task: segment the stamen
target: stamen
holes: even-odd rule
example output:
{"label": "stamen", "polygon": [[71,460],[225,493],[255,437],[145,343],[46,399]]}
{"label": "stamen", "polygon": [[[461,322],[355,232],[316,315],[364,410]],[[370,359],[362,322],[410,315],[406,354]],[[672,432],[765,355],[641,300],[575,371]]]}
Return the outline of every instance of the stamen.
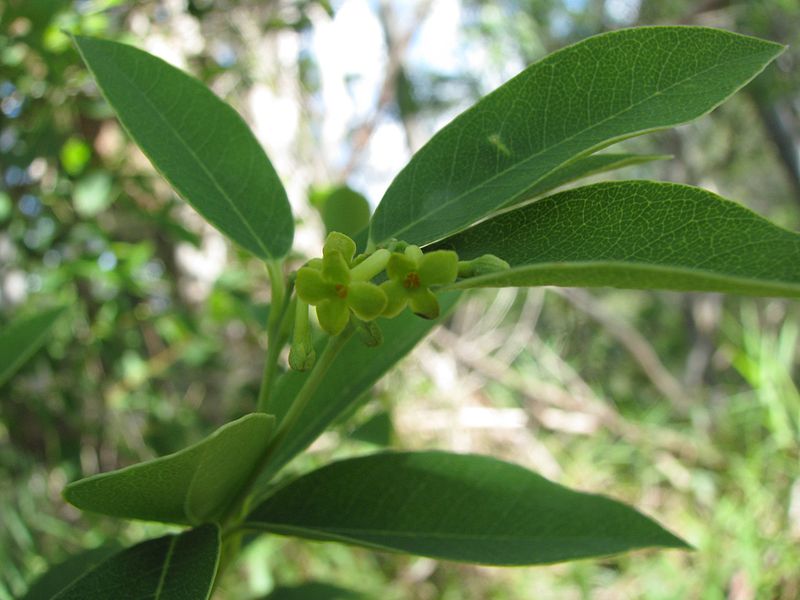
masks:
{"label": "stamen", "polygon": [[407,289],[415,289],[419,288],[420,284],[419,275],[415,272],[410,272],[406,277],[402,285]]}

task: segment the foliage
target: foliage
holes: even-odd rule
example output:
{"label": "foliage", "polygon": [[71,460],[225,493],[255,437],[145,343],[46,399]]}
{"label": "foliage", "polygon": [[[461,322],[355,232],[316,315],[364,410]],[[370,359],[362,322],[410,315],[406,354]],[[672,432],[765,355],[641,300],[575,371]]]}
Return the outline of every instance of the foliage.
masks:
{"label": "foliage", "polygon": [[[512,123],[510,140],[504,135],[505,123],[492,122],[491,115],[508,114],[525,124],[524,111],[531,113],[531,107],[519,107],[520,113],[515,113],[518,98],[526,97],[510,83],[451,124],[415,157],[387,194],[373,219],[367,258],[339,256],[351,272],[359,267],[359,260],[369,260],[383,249],[401,257],[403,248],[390,238],[403,236],[405,242],[424,244],[438,241],[441,247],[454,248],[462,260],[476,259],[490,252],[508,261],[511,268],[460,279],[454,287],[469,287],[475,285],[537,285],[548,282],[531,275],[543,263],[575,260],[588,274],[571,280],[570,268],[556,267],[556,283],[577,285],[611,285],[621,287],[660,287],[668,289],[710,289],[793,295],[799,276],[782,252],[776,248],[776,263],[740,260],[736,253],[736,234],[748,235],[755,243],[771,244],[763,238],[771,235],[792,252],[797,252],[797,236],[778,229],[746,210],[699,190],[678,186],[628,182],[579,189],[519,207],[524,202],[547,191],[541,189],[541,182],[586,160],[584,155],[626,136],[678,123],[708,111],[752,77],[781,49],[775,45],[712,30],[663,28],[622,32],[593,39],[556,54],[551,60],[533,66],[515,81],[524,81],[526,75],[534,77],[542,70],[549,71],[554,91],[568,82],[566,72],[572,73],[571,57],[594,43],[613,50],[602,57],[619,53],[620,58],[631,55],[630,48],[645,45],[642,54],[647,60],[640,64],[632,64],[623,81],[601,78],[593,92],[597,105],[615,107],[615,102],[622,102],[621,90],[640,82],[647,98],[655,96],[658,110],[647,107],[643,114],[621,119],[628,128],[614,129],[614,119],[605,114],[592,114],[593,103],[576,102],[576,107],[588,106],[587,116],[589,123],[572,123],[569,103],[559,102],[566,109],[563,124],[546,126],[538,131],[541,141],[525,135],[522,127]],[[223,526],[223,559],[218,563],[224,568],[237,551],[242,527],[265,528],[284,533],[297,533],[299,529],[274,525],[301,518],[300,528],[306,527],[296,501],[278,503],[292,494],[294,486],[310,485],[318,493],[319,479],[334,482],[331,498],[340,498],[335,487],[341,483],[338,477],[327,479],[328,473],[339,470],[346,474],[352,465],[367,461],[379,467],[369,480],[386,478],[387,485],[396,484],[409,502],[414,492],[405,486],[425,476],[414,472],[408,481],[397,479],[397,463],[404,455],[384,455],[336,463],[278,487],[270,482],[288,459],[306,446],[328,425],[358,401],[364,392],[429,330],[433,323],[422,321],[407,312],[394,319],[376,321],[383,331],[384,343],[375,349],[349,337],[359,320],[345,311],[346,318],[353,321],[323,350],[320,346],[316,365],[310,374],[296,373],[277,374],[278,348],[286,343],[288,332],[296,314],[302,314],[302,299],[291,299],[291,278],[284,279],[281,257],[286,253],[291,235],[291,221],[286,214],[285,194],[277,177],[270,176],[258,209],[275,218],[249,220],[248,206],[251,200],[236,184],[248,186],[247,177],[225,182],[213,176],[219,157],[211,155],[205,163],[198,152],[192,153],[193,143],[178,142],[189,148],[190,159],[199,161],[204,178],[207,174],[213,189],[223,190],[218,196],[208,195],[207,185],[196,194],[192,187],[198,172],[185,169],[188,159],[173,151],[169,137],[155,136],[143,143],[139,138],[159,115],[169,114],[169,106],[160,108],[156,102],[135,102],[137,92],[147,99],[152,91],[145,88],[161,81],[169,82],[164,98],[192,98],[198,93],[210,110],[205,118],[213,123],[216,110],[222,122],[229,118],[230,110],[190,80],[165,64],[157,62],[138,51],[109,42],[97,42],[88,38],[77,38],[77,43],[107,97],[134,138],[141,143],[156,166],[197,209],[232,239],[268,261],[273,288],[273,300],[269,321],[269,347],[259,408],[275,413],[280,427],[271,441],[266,432],[252,440],[253,454],[250,464],[240,456],[239,471],[260,470],[262,475],[248,478],[242,487],[240,477],[233,477],[230,488],[214,491],[218,477],[206,478],[203,490],[213,496],[221,493],[226,501],[214,503],[210,510],[197,512],[185,509],[197,474],[205,471],[190,458],[193,449],[213,445],[212,438],[194,447],[128,470],[99,476],[71,485],[69,495],[82,488],[104,495],[100,503],[85,505],[93,510],[121,516],[154,519],[153,513],[122,510],[114,502],[116,480],[126,477],[136,485],[144,484],[173,496],[166,501],[173,504],[165,518],[176,523],[212,521]],[[408,546],[375,539],[366,531],[351,536],[320,532],[333,525],[332,516],[347,517],[352,513],[326,514],[326,496],[300,495],[319,502],[319,512],[311,511],[310,515],[322,514],[321,521],[314,524],[310,537],[317,539],[343,539],[350,542],[478,562],[493,562],[498,551],[489,544],[478,544],[467,554],[450,554],[469,517],[454,510],[458,505],[447,494],[463,486],[466,493],[458,498],[472,509],[478,507],[489,516],[499,501],[514,504],[515,486],[542,486],[544,497],[560,509],[566,508],[558,501],[564,493],[575,499],[574,511],[546,527],[544,533],[555,537],[541,546],[530,545],[529,536],[542,536],[542,522],[531,521],[532,531],[511,527],[503,535],[496,532],[497,521],[487,517],[471,524],[478,528],[469,534],[495,541],[507,554],[503,564],[530,564],[575,556],[598,556],[628,548],[650,545],[679,546],[684,543],[631,509],[607,499],[566,491],[518,467],[478,457],[418,453],[409,455],[409,461],[429,477],[436,473],[447,474],[446,481],[423,505],[443,511],[444,516],[429,524],[428,533],[437,540],[444,530],[448,534],[433,545]],[[178,537],[162,538],[141,544],[123,552],[69,587],[63,594],[80,594],[81,585],[96,586],[95,577],[115,577],[115,565],[127,559],[125,552],[134,552],[150,565],[162,559],[165,548],[181,547],[178,541],[185,536],[204,535],[213,528],[203,525]],[[670,64],[686,66],[687,61],[677,58],[671,63],[674,49],[696,44],[703,63],[696,73],[687,75],[678,69],[677,80],[681,83],[688,79],[687,89],[679,89],[682,114],[671,111],[674,99],[660,99],[660,79],[649,80],[655,64],[670,74]],[[620,526],[610,533],[618,535],[625,530],[627,541],[622,545],[608,536],[579,544],[579,550],[570,550],[557,538],[570,532],[570,527],[586,523],[584,533],[591,534],[591,524],[575,517],[598,514],[607,508],[620,519]],[[555,241],[555,257],[546,254],[553,245],[542,250],[528,245],[532,233],[524,229],[516,230],[519,237],[506,235],[507,227],[495,228],[505,220],[515,226],[528,224],[537,226],[535,242],[543,240]],[[598,242],[607,242],[610,254],[592,253],[598,246],[588,241],[585,254],[575,257],[573,239],[600,232]],[[129,79],[117,78],[116,73],[125,73],[126,64],[148,64],[152,70],[140,89],[133,74]],[[425,527],[426,517],[420,506],[412,504],[405,525]],[[264,173],[275,174],[258,146],[252,153],[244,155],[245,159],[259,165]],[[199,581],[216,579],[217,558],[198,562],[208,568]],[[596,227],[588,226],[586,232],[575,230],[586,225],[584,217],[593,205],[599,220]],[[381,529],[397,511],[391,511],[367,526]],[[714,72],[713,86],[704,77],[702,93],[698,93],[698,78],[710,69]],[[475,222],[509,205],[514,209],[475,226]],[[347,501],[348,508],[369,501],[369,496],[355,495]],[[559,137],[580,139],[584,144],[563,144],[569,148],[562,152]],[[191,471],[183,474],[185,486],[174,478],[176,464]],[[148,589],[162,589],[163,577],[153,582],[140,581]],[[92,54],[88,50],[101,43],[116,50]],[[497,482],[487,489],[485,477],[471,477],[484,471]],[[710,223],[728,226],[729,230],[709,230],[699,225]],[[655,236],[671,218],[670,236]],[[318,268],[330,271],[340,259],[325,261]],[[642,238],[633,237],[629,249],[620,244],[629,239],[630,227]],[[453,461],[464,461],[464,468],[458,471],[449,468]],[[438,156],[448,158],[447,169],[437,164]],[[352,523],[338,523],[339,532],[354,527]],[[447,518],[454,520],[452,528],[439,529]],[[423,530],[410,537],[419,541],[425,539]],[[157,493],[143,495],[144,502],[159,497]],[[356,517],[370,508],[367,504],[352,514]],[[187,185],[175,183],[180,176],[188,176]],[[555,68],[561,58],[565,71],[560,74]],[[250,503],[263,500],[252,512],[248,512]],[[372,316],[361,311],[358,315],[371,322]],[[555,186],[568,178],[554,176]],[[599,137],[583,133],[601,129]],[[143,479],[130,479],[129,473],[141,474]],[[611,73],[608,66],[598,70],[602,75]],[[363,474],[357,468],[351,475],[357,479]],[[336,377],[350,385],[334,385]],[[220,209],[219,197],[226,202],[226,210]],[[191,548],[199,553],[205,546],[201,544]],[[448,208],[446,216],[438,212],[441,206]],[[225,473],[227,464],[214,466]],[[729,244],[719,250],[719,239]],[[712,249],[714,260],[704,260]],[[464,190],[453,191],[457,185],[467,186]],[[570,253],[558,256],[559,247]],[[317,407],[329,413],[324,419]],[[601,127],[610,119],[608,132]],[[415,188],[418,176],[424,185]],[[399,497],[400,507],[405,507],[404,498]],[[364,530],[364,523],[359,521],[356,527]],[[674,87],[669,81],[665,87],[671,91]],[[345,361],[345,367],[339,368],[338,361]],[[257,414],[242,420],[256,420]],[[685,251],[676,253],[676,244]],[[110,91],[121,85],[123,91]],[[537,86],[538,93],[548,86]],[[157,147],[148,151],[147,143]],[[163,485],[168,480],[174,489]],[[596,171],[587,167],[585,174]],[[117,64],[119,57],[129,57]],[[541,208],[541,215],[531,218]],[[194,597],[204,597],[201,590]],[[504,491],[513,494],[504,498]],[[430,251],[422,256],[434,256]]]}

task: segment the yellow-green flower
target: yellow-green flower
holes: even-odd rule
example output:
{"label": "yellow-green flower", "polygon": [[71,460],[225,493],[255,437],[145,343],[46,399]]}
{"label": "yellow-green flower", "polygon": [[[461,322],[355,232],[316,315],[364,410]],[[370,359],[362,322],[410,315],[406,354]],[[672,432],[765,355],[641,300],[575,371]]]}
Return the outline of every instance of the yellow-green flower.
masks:
{"label": "yellow-green flower", "polygon": [[298,270],[295,287],[298,296],[303,302],[315,306],[320,326],[331,335],[338,335],[347,325],[351,310],[361,321],[370,321],[381,315],[387,304],[386,295],[378,286],[367,281],[382,269],[388,259],[388,251],[378,251],[351,269],[350,265],[355,251],[355,244],[347,236],[334,232],[329,235],[323,250],[323,259],[315,260]]}
{"label": "yellow-green flower", "polygon": [[386,269],[389,279],[380,286],[388,298],[388,302],[383,312],[385,317],[394,317],[408,305],[415,314],[430,319],[438,317],[440,311],[438,302],[434,294],[429,288],[432,286],[453,283],[457,277],[458,267],[458,255],[453,251],[439,250],[424,254],[418,246],[408,245],[403,253],[393,253],[389,259]]}

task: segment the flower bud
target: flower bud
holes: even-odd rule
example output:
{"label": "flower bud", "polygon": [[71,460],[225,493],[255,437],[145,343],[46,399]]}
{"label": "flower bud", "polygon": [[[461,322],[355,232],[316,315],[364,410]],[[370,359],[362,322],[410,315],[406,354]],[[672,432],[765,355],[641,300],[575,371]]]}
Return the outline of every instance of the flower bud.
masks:
{"label": "flower bud", "polygon": [[310,370],[314,366],[316,358],[316,353],[312,343],[310,343],[310,335],[308,341],[304,340],[297,342],[293,341],[290,347],[288,360],[290,368],[297,371],[305,371]]}
{"label": "flower bud", "polygon": [[460,261],[458,264],[458,276],[462,278],[475,277],[504,271],[510,269],[509,263],[502,259],[492,254],[486,254],[470,261]]}
{"label": "flower bud", "polygon": [[294,326],[292,334],[292,341],[289,354],[289,365],[293,370],[302,371],[308,370],[312,368],[316,359],[316,353],[314,348],[309,325],[308,305],[301,300],[296,300]]}

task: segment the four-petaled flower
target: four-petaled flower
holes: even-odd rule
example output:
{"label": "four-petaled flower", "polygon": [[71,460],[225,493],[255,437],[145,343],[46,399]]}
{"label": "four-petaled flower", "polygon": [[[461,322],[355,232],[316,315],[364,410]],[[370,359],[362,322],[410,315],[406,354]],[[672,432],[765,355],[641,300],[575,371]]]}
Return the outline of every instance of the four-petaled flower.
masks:
{"label": "four-petaled flower", "polygon": [[350,238],[335,231],[328,236],[323,251],[323,259],[311,261],[298,270],[295,285],[298,297],[303,301],[316,307],[317,315],[321,328],[331,335],[337,335],[343,331],[349,321],[350,312],[363,321],[371,321],[382,314],[387,304],[386,293],[368,280],[384,269],[390,253],[385,250],[378,250],[356,266],[350,267],[356,249],[355,244]]}
{"label": "four-petaled flower", "polygon": [[393,317],[400,313],[408,304],[414,313],[425,318],[432,319],[439,316],[439,304],[429,286],[450,284],[456,280],[458,269],[458,256],[454,251],[440,250],[423,254],[420,248],[409,244],[403,253],[393,253],[389,259],[386,269],[389,280],[381,284],[381,288],[389,299],[382,316]]}

